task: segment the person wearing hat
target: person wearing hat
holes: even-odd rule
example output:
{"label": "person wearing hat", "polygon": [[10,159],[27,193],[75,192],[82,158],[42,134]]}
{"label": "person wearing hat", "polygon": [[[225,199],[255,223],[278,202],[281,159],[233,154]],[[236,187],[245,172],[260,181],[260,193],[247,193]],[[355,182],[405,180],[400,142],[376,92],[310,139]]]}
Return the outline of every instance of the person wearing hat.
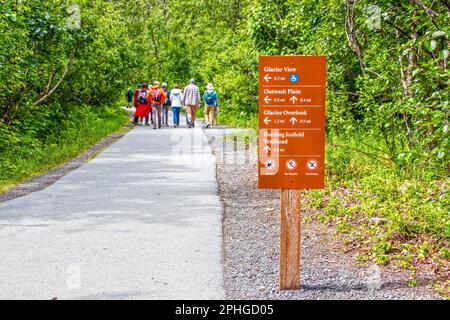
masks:
{"label": "person wearing hat", "polygon": [[163,82],[161,86],[165,94],[166,98],[163,104],[162,109],[162,125],[167,127],[169,122],[168,117],[169,119],[169,109],[171,105],[170,95],[172,91],[168,90],[168,86],[167,83]]}
{"label": "person wearing hat", "polygon": [[187,112],[190,116],[190,120],[188,124],[188,128],[193,128],[195,126],[196,114],[201,102],[201,98],[199,90],[195,83],[195,79],[191,79],[188,86],[185,87],[183,95],[183,104],[186,108]]}
{"label": "person wearing hat", "polygon": [[207,89],[204,94],[203,97],[204,102],[205,100],[205,114],[206,128],[210,128],[215,122],[216,112],[218,105],[218,95],[216,91],[215,93],[212,83],[209,83],[206,88]]}

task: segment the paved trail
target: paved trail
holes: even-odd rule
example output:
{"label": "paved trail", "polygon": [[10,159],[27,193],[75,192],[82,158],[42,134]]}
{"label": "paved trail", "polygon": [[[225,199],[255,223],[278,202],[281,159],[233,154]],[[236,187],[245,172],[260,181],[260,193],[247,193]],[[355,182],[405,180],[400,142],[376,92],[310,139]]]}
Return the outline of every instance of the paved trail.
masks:
{"label": "paved trail", "polygon": [[138,126],[88,164],[72,172],[44,190],[0,204],[0,299],[53,299],[214,299],[224,298],[221,261],[221,230],[222,210],[215,175],[215,162],[201,129],[172,129],[154,130]]}

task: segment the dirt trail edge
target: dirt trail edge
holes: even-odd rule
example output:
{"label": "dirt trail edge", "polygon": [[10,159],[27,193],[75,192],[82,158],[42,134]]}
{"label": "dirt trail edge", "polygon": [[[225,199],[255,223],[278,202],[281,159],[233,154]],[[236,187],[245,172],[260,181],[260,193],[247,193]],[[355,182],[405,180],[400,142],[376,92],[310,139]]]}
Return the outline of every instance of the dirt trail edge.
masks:
{"label": "dirt trail edge", "polygon": [[432,279],[418,278],[416,287],[409,287],[408,272],[404,270],[395,270],[373,265],[359,266],[352,252],[346,252],[344,245],[337,241],[335,230],[323,224],[307,219],[302,222],[302,250],[301,291],[278,291],[279,214],[279,190],[257,190],[257,159],[256,142],[251,142],[246,146],[240,142],[242,138],[229,138],[229,134],[236,134],[237,130],[210,129],[205,131],[216,157],[217,167],[217,178],[219,183],[221,200],[224,205],[223,233],[224,279],[226,298],[231,299],[441,299],[434,289]]}

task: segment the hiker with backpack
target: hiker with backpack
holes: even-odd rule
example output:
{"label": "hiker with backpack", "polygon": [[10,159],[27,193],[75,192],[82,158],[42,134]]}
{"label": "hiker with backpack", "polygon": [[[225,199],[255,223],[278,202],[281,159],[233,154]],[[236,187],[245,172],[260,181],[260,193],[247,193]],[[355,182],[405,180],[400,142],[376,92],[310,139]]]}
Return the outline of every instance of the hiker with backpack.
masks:
{"label": "hiker with backpack", "polygon": [[[142,88],[142,84],[139,84],[137,89],[134,92],[134,106],[136,110],[138,108],[138,104],[137,99],[139,92],[141,89]],[[145,120],[147,121],[148,124],[148,116]],[[144,119],[141,119],[141,123],[142,121]],[[153,120],[150,121],[153,123]],[[150,115],[151,117],[151,113],[150,111]]]}
{"label": "hiker with backpack", "polygon": [[180,90],[178,85],[175,85],[170,94],[170,102],[172,107],[173,121],[174,128],[175,128],[179,127],[180,117],[180,111],[181,113],[183,94],[181,90]]}
{"label": "hiker with backpack", "polygon": [[135,111],[133,122],[134,125],[137,125],[138,123],[139,118],[141,118],[141,123],[144,118],[147,126],[149,126],[148,119],[148,118],[150,111],[150,94],[149,87],[147,83],[143,83],[145,84],[142,84],[142,88],[138,91],[135,97],[136,113]]}
{"label": "hiker with backpack", "polygon": [[185,89],[183,95],[183,103],[186,108],[188,115],[190,118],[188,125],[189,128],[193,128],[195,126],[196,114],[201,102],[201,98],[200,94],[199,89],[195,84],[195,79],[191,79],[189,84]]}
{"label": "hiker with backpack", "polygon": [[216,112],[218,105],[218,95],[213,86],[212,83],[209,83],[203,96],[203,100],[205,101],[205,115],[206,127],[204,128],[210,128],[215,122]]}
{"label": "hiker with backpack", "polygon": [[168,90],[168,86],[165,82],[162,84],[162,88],[165,94],[166,98],[163,103],[162,110],[162,124],[167,127],[169,122],[168,117],[169,119],[169,109],[171,105],[170,98],[171,92],[172,91]]}
{"label": "hiker with backpack", "polygon": [[151,103],[151,109],[153,121],[153,129],[157,129],[157,125],[156,121],[158,121],[158,128],[162,128],[162,107],[164,102],[166,98],[166,96],[163,90],[160,86],[159,82],[155,82],[149,93],[149,95]]}

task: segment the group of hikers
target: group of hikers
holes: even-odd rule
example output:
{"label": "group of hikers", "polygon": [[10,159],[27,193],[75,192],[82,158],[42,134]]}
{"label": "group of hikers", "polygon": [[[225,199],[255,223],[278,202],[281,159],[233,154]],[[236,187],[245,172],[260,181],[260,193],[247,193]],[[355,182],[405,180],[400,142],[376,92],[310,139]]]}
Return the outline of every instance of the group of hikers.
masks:
{"label": "group of hikers", "polygon": [[182,91],[177,84],[169,91],[167,83],[154,82],[153,86],[150,87],[147,83],[142,83],[134,92],[130,87],[127,91],[128,108],[131,108],[133,103],[136,110],[133,116],[132,124],[137,125],[145,123],[146,126],[153,125],[153,129],[165,127],[169,126],[169,110],[171,109],[173,117],[173,126],[176,128],[180,126],[180,119],[181,109],[185,107],[186,113],[186,123],[189,128],[193,128],[195,125],[197,111],[200,108],[202,99],[205,103],[205,127],[208,128],[217,124],[218,102],[218,95],[211,83],[207,85],[206,90],[201,97],[200,91],[196,83],[195,79],[191,79],[186,87]]}

